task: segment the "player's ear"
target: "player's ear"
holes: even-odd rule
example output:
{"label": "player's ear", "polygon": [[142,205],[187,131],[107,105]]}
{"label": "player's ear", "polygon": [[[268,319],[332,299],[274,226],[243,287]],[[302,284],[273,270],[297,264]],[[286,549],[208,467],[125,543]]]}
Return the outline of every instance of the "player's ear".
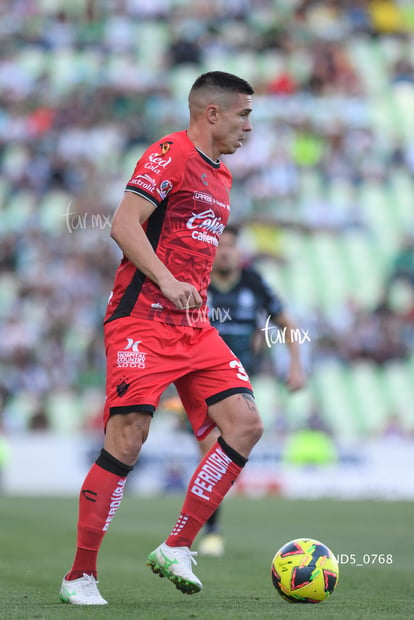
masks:
{"label": "player's ear", "polygon": [[206,115],[208,122],[212,123],[213,124],[217,122],[218,115],[218,111],[217,106],[212,104],[213,105],[209,105],[206,109]]}

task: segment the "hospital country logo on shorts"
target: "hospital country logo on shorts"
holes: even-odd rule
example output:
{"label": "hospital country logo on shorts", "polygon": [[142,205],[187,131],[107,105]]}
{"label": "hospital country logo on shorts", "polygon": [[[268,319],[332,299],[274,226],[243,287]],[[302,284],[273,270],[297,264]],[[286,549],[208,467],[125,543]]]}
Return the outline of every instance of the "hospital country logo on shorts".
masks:
{"label": "hospital country logo on shorts", "polygon": [[126,368],[145,368],[147,354],[139,350],[139,344],[143,341],[136,341],[132,338],[127,338],[127,345],[122,351],[118,351],[117,356],[117,367]]}

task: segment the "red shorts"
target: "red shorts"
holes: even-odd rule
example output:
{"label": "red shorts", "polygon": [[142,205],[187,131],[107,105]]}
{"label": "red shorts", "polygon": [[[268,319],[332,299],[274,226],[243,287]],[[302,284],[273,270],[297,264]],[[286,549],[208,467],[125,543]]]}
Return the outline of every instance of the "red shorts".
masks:
{"label": "red shorts", "polygon": [[161,395],[171,383],[175,384],[196,437],[202,440],[215,425],[208,416],[208,406],[236,393],[253,393],[249,378],[240,362],[213,327],[199,328],[172,325],[129,317],[125,317],[107,323],[104,329],[107,364],[107,380],[104,419],[105,427],[110,415],[140,411],[154,413]]}

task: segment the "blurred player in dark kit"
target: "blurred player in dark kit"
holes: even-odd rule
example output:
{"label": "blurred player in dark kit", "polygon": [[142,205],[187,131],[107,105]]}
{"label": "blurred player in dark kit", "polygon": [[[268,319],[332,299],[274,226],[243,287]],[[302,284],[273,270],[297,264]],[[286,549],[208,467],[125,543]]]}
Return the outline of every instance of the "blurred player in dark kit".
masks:
{"label": "blurred player in dark kit", "polygon": [[[222,337],[243,365],[250,378],[260,372],[261,354],[263,350],[264,339],[261,323],[269,319],[273,324],[283,329],[288,336],[296,327],[292,319],[285,311],[281,300],[269,287],[258,272],[252,268],[244,268],[238,243],[239,230],[230,224],[222,234],[213,267],[211,281],[208,291],[208,298],[211,322],[218,330]],[[198,549],[202,555],[221,556],[224,552],[224,542],[218,522],[220,507],[208,520]],[[289,357],[289,367],[286,379],[287,388],[293,392],[302,388],[305,381],[299,351],[299,343],[287,337],[286,341]],[[203,456],[209,451],[218,433],[213,431],[206,438],[199,442],[200,450]]]}

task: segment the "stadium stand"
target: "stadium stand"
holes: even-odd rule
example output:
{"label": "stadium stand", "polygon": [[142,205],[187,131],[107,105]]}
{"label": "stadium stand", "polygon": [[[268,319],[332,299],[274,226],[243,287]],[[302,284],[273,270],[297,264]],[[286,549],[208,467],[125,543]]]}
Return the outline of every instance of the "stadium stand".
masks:
{"label": "stadium stand", "polygon": [[[223,0],[128,0],[111,4],[101,0],[21,0],[3,3],[0,9],[0,321],[0,391],[2,427],[9,433],[46,427],[62,432],[88,426],[99,410],[104,384],[104,367],[100,325],[119,255],[108,235],[110,219],[131,170],[147,142],[186,123],[186,93],[196,74],[214,68],[240,73],[254,84],[257,93],[254,117],[255,130],[249,144],[226,162],[234,173],[233,220],[246,225],[246,245],[267,278],[279,290],[299,322],[312,325],[308,387],[300,398],[282,398],[292,429],[306,416],[302,409],[315,403],[338,436],[357,437],[378,434],[391,411],[398,411],[406,428],[413,432],[413,290],[407,291],[402,305],[395,302],[399,292],[386,285],[403,233],[413,229],[414,123],[414,11],[407,1]],[[263,381],[259,397],[274,399],[274,390]],[[389,313],[378,319],[384,295],[389,296]]]}

